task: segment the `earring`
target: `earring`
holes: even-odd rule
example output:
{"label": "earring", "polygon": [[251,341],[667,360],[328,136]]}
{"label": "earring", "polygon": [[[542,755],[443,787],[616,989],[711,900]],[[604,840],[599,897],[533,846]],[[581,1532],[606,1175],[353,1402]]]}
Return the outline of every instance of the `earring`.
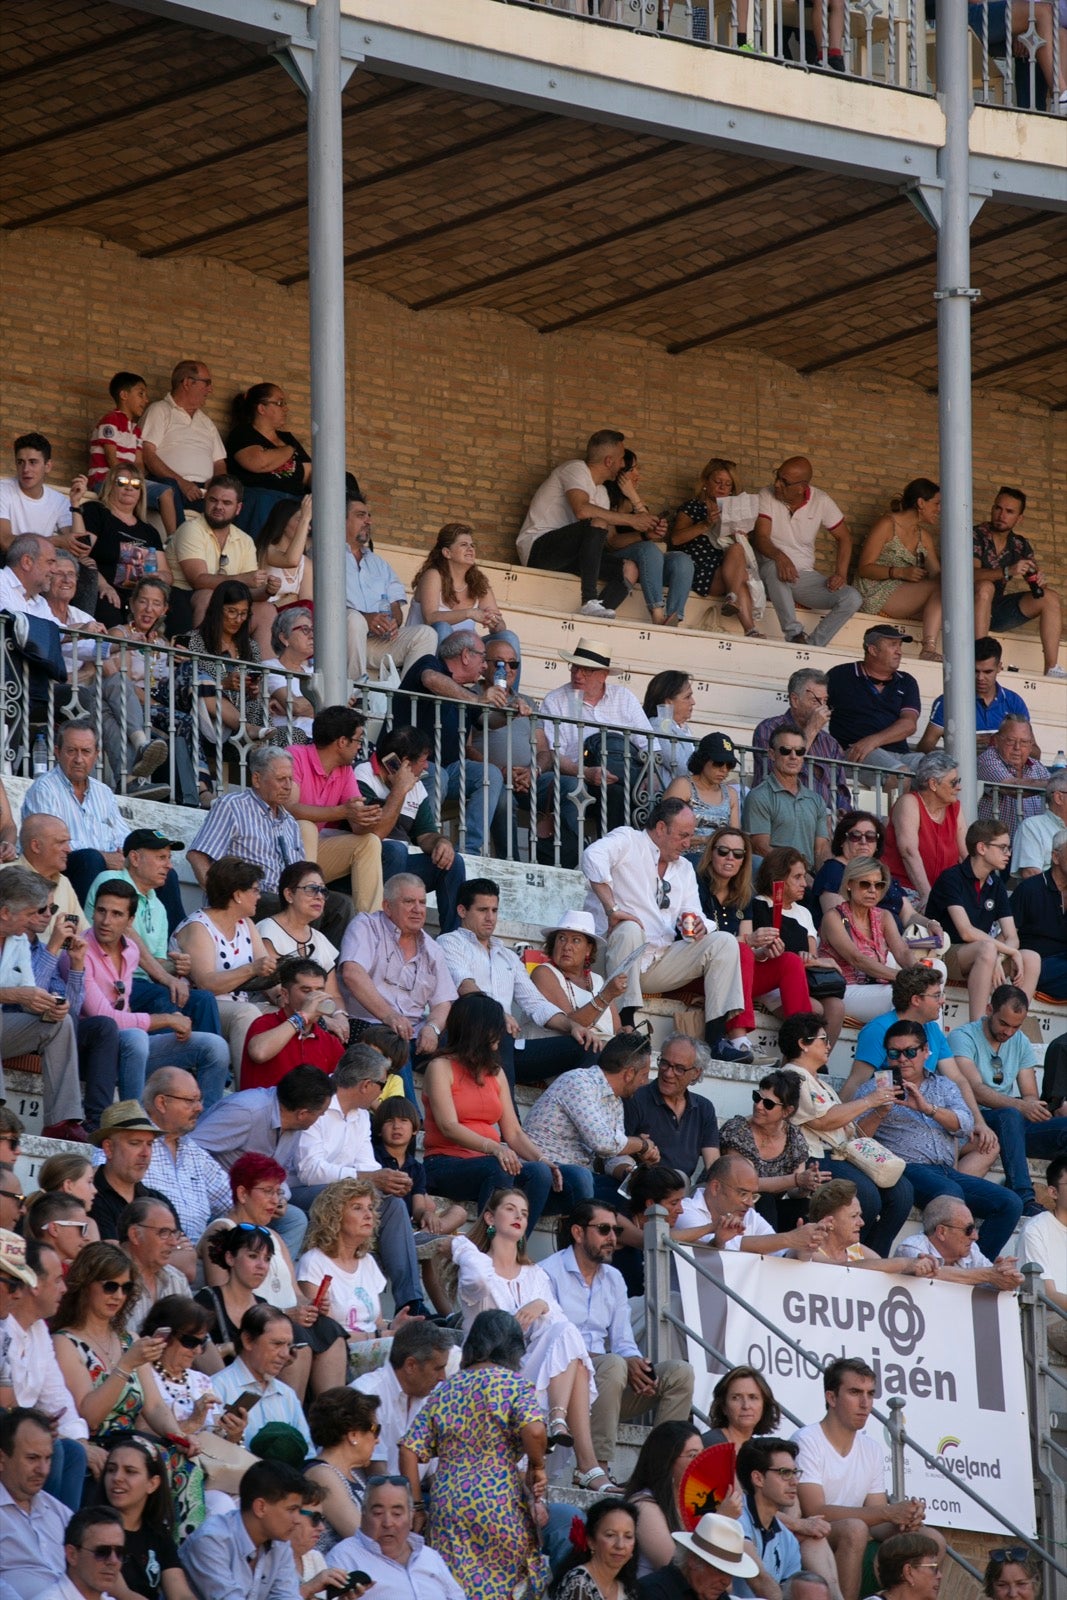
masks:
{"label": "earring", "polygon": [[489,1223],[486,1228],[487,1240],[491,1243],[496,1233],[495,1225]]}
{"label": "earring", "polygon": [[517,1249],[517,1253],[520,1254],[524,1253],[526,1248],[527,1242],[525,1234],[518,1239]]}

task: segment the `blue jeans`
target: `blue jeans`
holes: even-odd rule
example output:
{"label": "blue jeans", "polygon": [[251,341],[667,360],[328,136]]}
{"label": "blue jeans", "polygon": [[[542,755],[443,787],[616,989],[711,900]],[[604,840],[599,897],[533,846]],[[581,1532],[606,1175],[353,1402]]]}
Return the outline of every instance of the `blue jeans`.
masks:
{"label": "blue jeans", "polygon": [[1035,1202],[1036,1198],[1028,1166],[1028,1155],[1049,1160],[1067,1153],[1067,1116],[1059,1116],[1044,1122],[1030,1122],[1018,1111],[1011,1108],[992,1109],[984,1108],[982,1114],[999,1139],[1006,1186],[1020,1198],[1024,1206]]}
{"label": "blue jeans", "polygon": [[616,553],[636,563],[643,596],[650,611],[664,605],[664,588],[667,588],[666,612],[683,616],[694,575],[694,565],[691,557],[680,551],[666,552],[658,542],[642,541]]}
{"label": "blue jeans", "polygon": [[1024,1202],[1008,1188],[950,1169],[938,1166],[907,1163],[904,1176],[912,1183],[916,1203],[921,1207],[936,1196],[947,1194],[961,1200],[981,1223],[977,1239],[979,1249],[992,1261],[1001,1254],[1019,1220]]}
{"label": "blue jeans", "polygon": [[441,1155],[426,1157],[425,1164],[428,1191],[459,1201],[474,1200],[482,1211],[495,1189],[520,1187],[526,1195],[529,1208],[528,1235],[543,1213],[569,1212],[580,1200],[593,1198],[593,1174],[585,1168],[567,1165],[560,1168],[564,1180],[562,1191],[554,1192],[548,1162],[523,1162],[521,1173],[513,1179],[493,1156],[463,1158]]}
{"label": "blue jeans", "polygon": [[[503,795],[504,778],[501,770],[488,762],[483,763],[466,760],[459,760],[444,767],[442,771],[442,800],[447,801],[458,801],[462,782],[466,795],[464,851],[471,854],[482,854],[485,841],[485,815],[492,822]],[[431,764],[424,779],[428,792],[433,796],[434,788],[433,768]]]}
{"label": "blue jeans", "polygon": [[587,1051],[569,1034],[556,1034],[550,1039],[535,1039],[522,1042],[522,1048],[517,1048],[519,1043],[505,1032],[500,1045],[500,1055],[504,1073],[513,1092],[517,1081],[523,1085],[542,1082],[580,1065],[586,1058]]}
{"label": "blue jeans", "polygon": [[135,1029],[123,1029],[119,1035],[118,1084],[120,1099],[141,1099],[148,1071],[164,1066],[177,1066],[191,1073],[198,1081],[205,1110],[222,1098],[230,1070],[229,1049],[221,1035],[192,1032],[187,1043],[180,1043],[170,1028],[151,1034]]}
{"label": "blue jeans", "polygon": [[[221,1035],[221,1026],[216,998],[210,991],[190,988],[188,1002],[179,1010],[191,1020],[193,1032]],[[161,1013],[174,1009],[169,992],[163,985],[146,979],[135,979],[131,987],[130,998],[130,1009],[138,1012]]]}
{"label": "blue jeans", "polygon": [[118,1075],[119,1045],[119,1029],[112,1018],[81,1016],[76,1025],[79,1071],[85,1083],[84,1104],[86,1129],[91,1132],[98,1128],[103,1111],[113,1103]]}
{"label": "blue jeans", "polygon": [[846,1179],[855,1185],[863,1213],[864,1223],[860,1241],[881,1256],[888,1258],[895,1240],[908,1218],[914,1202],[909,1168],[892,1188],[882,1189],[856,1167],[846,1161],[824,1159],[819,1160],[819,1167],[837,1179]]}
{"label": "blue jeans", "polygon": [[457,905],[458,892],[465,882],[465,862],[457,850],[451,867],[443,870],[434,865],[429,855],[420,849],[410,849],[403,840],[383,840],[382,845],[382,866],[383,882],[395,874],[405,872],[417,876],[429,892],[435,892],[441,933],[451,932],[458,926]]}

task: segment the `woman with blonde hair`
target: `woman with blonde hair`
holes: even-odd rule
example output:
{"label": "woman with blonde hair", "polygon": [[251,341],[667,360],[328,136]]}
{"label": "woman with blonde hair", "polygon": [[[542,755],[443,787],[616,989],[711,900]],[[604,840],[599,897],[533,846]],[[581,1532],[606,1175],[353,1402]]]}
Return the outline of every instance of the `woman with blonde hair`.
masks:
{"label": "woman with blonde hair", "polygon": [[789,1256],[802,1260],[865,1268],[894,1274],[921,1277],[936,1276],[937,1268],[933,1256],[881,1258],[876,1252],[860,1242],[864,1219],[856,1185],[848,1179],[832,1179],[815,1193],[808,1208],[808,1220],[812,1223],[829,1220],[832,1229],[815,1250],[786,1252]]}
{"label": "woman with blonde hair", "polygon": [[819,955],[835,960],[845,979],[844,1007],[846,1014],[862,1025],[891,1009],[888,990],[898,970],[913,966],[918,958],[902,937],[892,913],[879,905],[890,884],[890,872],[885,863],[870,856],[858,856],[846,863],[841,881],[842,900],[823,915],[820,931]]}
{"label": "woman with blonde hair", "polygon": [[146,521],[146,488],[143,473],[130,465],[117,462],[107,473],[97,492],[98,500],[84,503],[81,508],[85,529],[93,538],[92,554],[100,579],[95,616],[109,628],[123,619],[129,593],[143,576],[154,575],[166,585],[170,586],[171,574],[158,531]]}
{"label": "woman with blonde hair", "polygon": [[473,629],[480,625],[493,632],[504,628],[505,622],[487,578],[476,565],[476,553],[472,529],[464,523],[448,523],[442,527],[427,558],[413,579],[413,597],[407,621],[409,627],[429,622],[441,639],[462,626]]}
{"label": "woman with blonde hair", "polygon": [[725,611],[736,610],[746,637],[763,637],[755,625],[745,546],[736,537],[724,547],[720,542],[721,511],[717,499],[738,495],[740,491],[735,475],[736,461],[715,456],[706,463],[696,487],[695,495],[678,509],[668,538],[668,550],[683,550],[694,562],[693,590],[698,596],[721,595],[726,597]]}
{"label": "woman with blonde hair", "polygon": [[350,1349],[349,1373],[372,1371],[384,1363],[391,1345],[391,1334],[408,1319],[408,1311],[402,1310],[388,1323],[381,1313],[381,1295],[388,1282],[372,1254],[379,1216],[378,1192],[367,1179],[342,1179],[326,1186],[312,1203],[304,1247],[296,1266],[298,1289],[314,1303],[326,1277],[331,1280],[319,1309],[329,1305],[329,1314],[346,1329]]}

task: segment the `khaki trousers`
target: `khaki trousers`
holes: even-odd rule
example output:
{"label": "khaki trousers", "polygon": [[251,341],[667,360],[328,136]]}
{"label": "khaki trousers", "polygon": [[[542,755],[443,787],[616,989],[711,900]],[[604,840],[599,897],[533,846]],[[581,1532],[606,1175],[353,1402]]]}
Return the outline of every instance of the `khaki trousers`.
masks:
{"label": "khaki trousers", "polygon": [[48,1022],[29,1012],[2,1012],[0,1016],[0,1095],[3,1091],[2,1057],[6,1055],[9,1059],[26,1054],[40,1053],[45,1127],[68,1120],[81,1121],[84,1113],[79,1080],[77,1044],[74,1021],[68,1016],[57,1022]]}
{"label": "khaki trousers", "polygon": [[[744,1009],[744,999],[737,939],[733,935],[714,930],[695,940],[678,940],[664,950],[643,973],[636,962],[629,970],[627,990],[617,1003],[623,1007],[641,1007],[643,991],[650,994],[666,993],[702,976],[705,996],[705,1022],[711,1022]],[[643,929],[636,922],[626,921],[617,925],[607,937],[606,970],[610,971],[644,941]]]}
{"label": "khaki trousers", "polygon": [[381,908],[383,884],[381,840],[374,834],[357,835],[346,832],[321,835],[314,823],[302,819],[299,823],[306,859],[318,863],[327,885],[349,872],[352,902],[356,912],[372,912]]}
{"label": "khaki trousers", "polygon": [[653,1398],[638,1394],[628,1387],[628,1370],[625,1358],[611,1353],[591,1354],[598,1395],[591,1408],[590,1421],[594,1452],[598,1461],[609,1464],[615,1452],[620,1421],[632,1421],[654,1407],[653,1425],[672,1420],[687,1420],[691,1413],[694,1377],[693,1368],[685,1361],[662,1361],[656,1368],[656,1394]]}
{"label": "khaki trousers", "polygon": [[424,655],[436,655],[439,641],[433,629],[426,624],[402,627],[391,641],[369,637],[367,621],[361,612],[349,609],[347,613],[347,670],[350,681],[355,682],[367,675],[369,666],[377,676],[385,655],[392,657],[402,677],[409,666]]}

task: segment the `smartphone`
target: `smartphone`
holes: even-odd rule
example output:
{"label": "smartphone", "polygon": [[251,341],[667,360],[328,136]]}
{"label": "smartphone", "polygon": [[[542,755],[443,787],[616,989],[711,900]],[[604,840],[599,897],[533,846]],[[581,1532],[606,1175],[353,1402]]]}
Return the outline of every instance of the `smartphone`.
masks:
{"label": "smartphone", "polygon": [[890,1069],[880,1069],[875,1071],[874,1076],[877,1087],[884,1090],[895,1086],[893,1080],[893,1076]]}
{"label": "smartphone", "polygon": [[341,1589],[334,1585],[328,1585],[324,1588],[323,1593],[327,1600],[338,1600],[338,1597],[357,1586],[366,1587],[372,1585],[373,1580],[367,1573],[357,1570],[348,1573],[345,1589]]}
{"label": "smartphone", "polygon": [[153,1338],[165,1340],[169,1339],[172,1329],[168,1326],[163,1326],[156,1329],[151,1336]]}
{"label": "smartphone", "polygon": [[322,1279],[312,1302],[313,1307],[317,1312],[323,1304],[332,1282],[332,1275],[327,1274]]}
{"label": "smartphone", "polygon": [[391,775],[394,776],[398,773],[401,765],[401,760],[394,752],[383,757],[380,762],[381,767]]}
{"label": "smartphone", "polygon": [[263,1397],[259,1391],[245,1391],[225,1408],[228,1412],[249,1412]]}

